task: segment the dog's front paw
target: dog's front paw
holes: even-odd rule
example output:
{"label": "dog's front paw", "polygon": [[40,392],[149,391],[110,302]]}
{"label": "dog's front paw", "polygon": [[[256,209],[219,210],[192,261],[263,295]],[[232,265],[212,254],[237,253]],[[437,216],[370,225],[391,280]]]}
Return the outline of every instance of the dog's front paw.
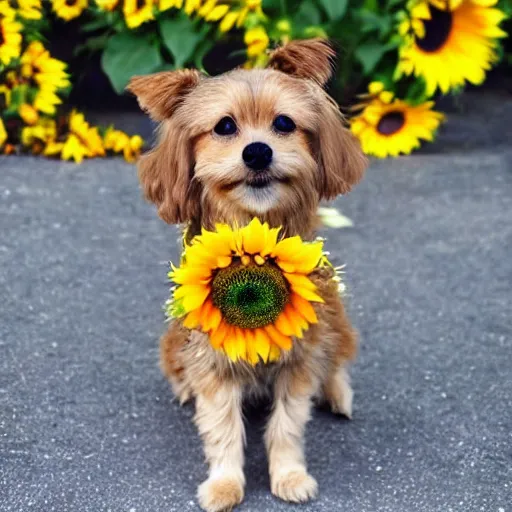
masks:
{"label": "dog's front paw", "polygon": [[271,479],[271,490],[274,495],[286,501],[293,502],[304,502],[308,501],[316,496],[318,489],[317,481],[303,469],[296,469],[288,472],[280,472]]}
{"label": "dog's front paw", "polygon": [[198,489],[198,497],[201,507],[208,512],[218,512],[231,511],[234,507],[242,502],[244,495],[244,489],[243,482],[235,477],[217,476],[218,477],[209,478],[200,485]]}

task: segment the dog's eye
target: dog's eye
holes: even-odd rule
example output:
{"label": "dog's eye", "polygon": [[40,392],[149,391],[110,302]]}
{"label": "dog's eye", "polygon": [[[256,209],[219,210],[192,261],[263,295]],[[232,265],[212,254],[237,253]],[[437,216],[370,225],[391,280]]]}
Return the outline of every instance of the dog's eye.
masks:
{"label": "dog's eye", "polygon": [[273,122],[273,126],[276,131],[283,133],[289,133],[293,132],[296,128],[294,121],[289,117],[285,115],[278,115]]}
{"label": "dog's eye", "polygon": [[217,124],[214,129],[215,133],[223,136],[236,134],[237,128],[235,121],[230,117],[223,117]]}

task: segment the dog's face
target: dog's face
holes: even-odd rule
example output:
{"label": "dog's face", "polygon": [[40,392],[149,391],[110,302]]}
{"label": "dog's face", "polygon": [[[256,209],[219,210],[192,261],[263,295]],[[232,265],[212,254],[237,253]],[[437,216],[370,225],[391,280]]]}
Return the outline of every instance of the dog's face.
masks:
{"label": "dog's face", "polygon": [[213,220],[235,223],[255,215],[286,225],[287,218],[298,214],[305,218],[311,215],[321,198],[330,198],[347,191],[361,176],[366,163],[356,142],[344,126],[337,107],[320,87],[330,76],[332,50],[321,41],[309,41],[289,45],[275,52],[268,70],[238,70],[213,78],[207,78],[194,71],[171,72],[133,79],[130,89],[138,96],[141,105],[161,124],[160,144],[140,161],[140,175],[147,197],[159,205],[159,214],[170,223],[183,222],[206,212]]}
{"label": "dog's face", "polygon": [[299,207],[303,201],[317,186],[318,168],[313,149],[313,137],[319,123],[314,90],[307,81],[294,79],[280,72],[271,70],[239,71],[200,84],[187,100],[187,113],[194,122],[194,178],[200,182],[205,196],[209,202],[229,204],[232,210],[245,210],[252,214],[263,215],[275,210],[288,210]]}

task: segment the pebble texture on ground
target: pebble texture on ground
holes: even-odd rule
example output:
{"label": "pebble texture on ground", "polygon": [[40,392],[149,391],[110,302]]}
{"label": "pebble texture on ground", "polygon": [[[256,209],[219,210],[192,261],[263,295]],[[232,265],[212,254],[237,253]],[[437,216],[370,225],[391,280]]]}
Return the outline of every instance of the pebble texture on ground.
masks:
{"label": "pebble texture on ground", "polygon": [[[509,512],[512,502],[512,154],[510,124],[490,125],[487,117],[470,114],[455,116],[445,129],[443,142],[411,157],[373,162],[363,183],[335,204],[356,223],[354,229],[326,231],[327,245],[336,264],[345,263],[349,310],[362,338],[359,358],[352,371],[355,396],[353,421],[347,421],[317,410],[307,430],[308,467],[319,483],[320,497],[306,506],[291,506],[271,497],[262,439],[263,414],[248,410],[247,489],[240,511],[449,512]],[[168,294],[167,260],[177,258],[177,231],[158,220],[153,208],[141,199],[134,167],[117,160],[91,160],[80,166],[41,159],[3,157],[0,166],[0,512],[63,511],[181,512],[198,511],[194,492],[207,473],[199,439],[191,420],[193,407],[179,408],[157,366],[159,337],[164,327],[161,307]],[[502,121],[512,118],[512,102],[492,106]]]}

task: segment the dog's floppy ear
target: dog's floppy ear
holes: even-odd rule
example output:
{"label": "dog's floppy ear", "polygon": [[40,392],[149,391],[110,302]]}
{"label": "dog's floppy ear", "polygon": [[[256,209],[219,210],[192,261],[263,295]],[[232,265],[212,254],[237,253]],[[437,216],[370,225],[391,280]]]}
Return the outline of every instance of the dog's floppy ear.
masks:
{"label": "dog's floppy ear", "polygon": [[337,195],[349,192],[353,186],[360,181],[368,164],[368,160],[364,155],[358,141],[345,125],[343,117],[336,103],[322,91],[320,105],[318,138],[316,142],[320,171],[319,191],[321,199],[334,199]]}
{"label": "dog's floppy ear", "polygon": [[[127,88],[137,96],[140,106],[155,120],[161,122],[158,143],[153,149],[141,157],[138,164],[139,177],[146,198],[158,205],[158,214],[165,221],[171,224],[176,224],[188,221],[197,213],[198,201],[196,192],[191,184],[194,163],[188,127],[179,122],[175,113],[183,104],[185,99],[200,82],[200,73],[194,70],[169,71],[146,76],[134,77]],[[187,117],[180,115],[181,119]]]}
{"label": "dog's floppy ear", "polygon": [[162,121],[170,117],[175,110],[183,100],[187,93],[191,91],[200,81],[200,73],[196,70],[185,69],[185,70],[163,72],[142,76],[133,77],[130,81],[127,90],[131,92],[137,97],[140,107],[145,111],[156,121]]}
{"label": "dog's floppy ear", "polygon": [[333,67],[336,54],[334,50],[326,40],[317,38],[308,40],[295,40],[276,50],[271,54],[268,67],[278,70],[286,74],[300,78],[307,79],[312,79],[322,86],[326,84],[333,74]]}

